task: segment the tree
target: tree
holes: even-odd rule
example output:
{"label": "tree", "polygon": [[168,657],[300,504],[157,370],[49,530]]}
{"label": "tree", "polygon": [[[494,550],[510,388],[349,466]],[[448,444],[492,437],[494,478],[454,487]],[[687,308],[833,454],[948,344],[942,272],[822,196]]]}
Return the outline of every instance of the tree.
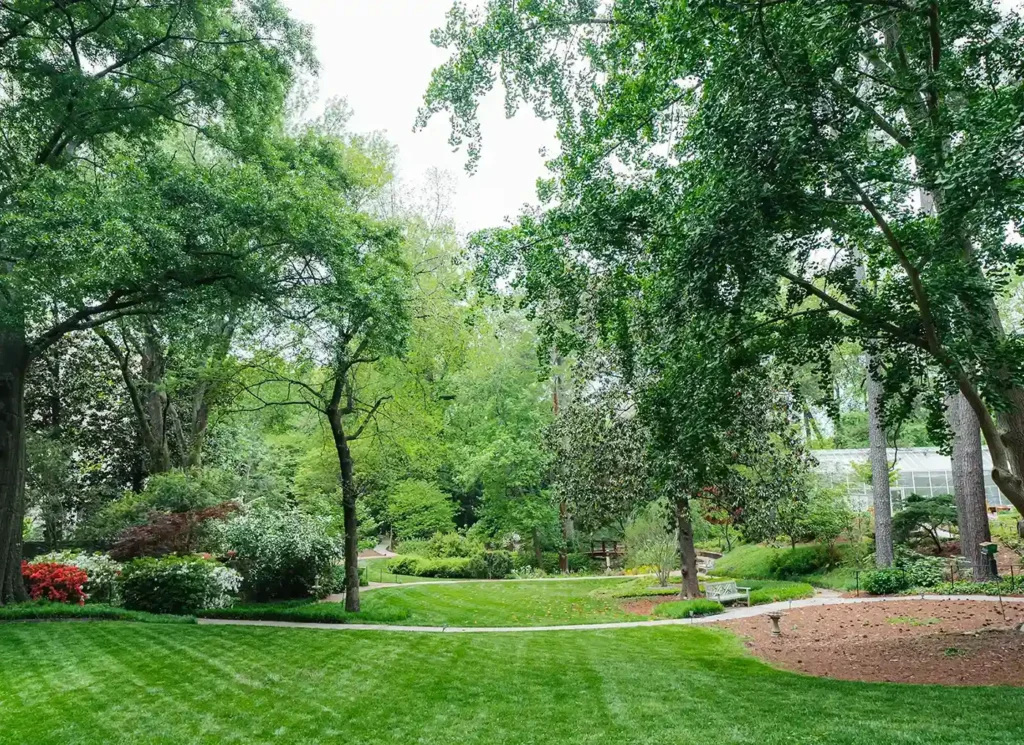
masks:
{"label": "tree", "polygon": [[[307,30],[291,21],[275,0],[255,0],[237,5],[220,0],[123,5],[115,3],[39,3],[34,0],[16,0],[0,8],[0,72],[6,92],[0,105],[0,169],[4,182],[0,196],[0,398],[0,603],[25,598],[20,575],[20,530],[24,505],[24,391],[31,364],[69,333],[151,310],[187,288],[208,286],[223,277],[228,257],[206,253],[181,235],[183,222],[172,226],[161,220],[163,207],[181,216],[190,191],[178,191],[173,207],[158,197],[184,186],[174,168],[155,152],[137,169],[107,149],[125,141],[148,145],[172,126],[192,127],[239,149],[256,148],[277,115],[293,74],[308,54]],[[204,214],[203,205],[193,203],[189,218]]]}
{"label": "tree", "polygon": [[[994,301],[1018,255],[1008,228],[1024,218],[1018,90],[1024,26],[1018,12],[977,0],[950,5],[850,0],[834,3],[581,3],[550,0],[525,4],[494,0],[478,15],[458,4],[434,39],[455,51],[434,74],[420,121],[441,110],[451,111],[454,145],[468,140],[471,163],[480,151],[475,102],[500,79],[507,84],[510,111],[522,100],[557,120],[563,149],[541,194],[555,207],[520,223],[519,243],[542,263],[568,241],[608,268],[653,262],[682,302],[723,320],[741,313],[753,321],[750,332],[776,339],[776,351],[820,359],[842,339],[855,339],[886,371],[886,391],[905,402],[924,389],[934,413],[947,392],[960,391],[975,412],[993,458],[993,480],[1018,509],[1024,508],[1024,407],[1021,353],[1004,332]],[[914,203],[920,191],[937,207],[934,215]],[[865,263],[872,291],[865,291],[856,269]],[[784,306],[776,306],[779,288],[787,293]],[[566,271],[563,288],[577,280]]]}
{"label": "tree", "polygon": [[942,553],[942,544],[939,533],[943,526],[955,526],[957,522],[957,510],[952,495],[941,495],[928,498],[913,494],[907,497],[905,507],[893,516],[893,532],[899,542],[906,543],[921,533],[933,542],[937,553]]}
{"label": "tree", "polygon": [[668,585],[671,573],[679,564],[678,546],[668,527],[668,515],[667,504],[656,503],[649,505],[626,526],[625,537],[627,548],[627,561],[633,568],[653,566],[659,583],[663,587]]}
{"label": "tree", "polygon": [[426,539],[437,533],[445,533],[454,531],[454,506],[450,499],[438,488],[428,482],[416,480],[407,480],[398,484],[390,496],[388,502],[388,518],[398,539]]}

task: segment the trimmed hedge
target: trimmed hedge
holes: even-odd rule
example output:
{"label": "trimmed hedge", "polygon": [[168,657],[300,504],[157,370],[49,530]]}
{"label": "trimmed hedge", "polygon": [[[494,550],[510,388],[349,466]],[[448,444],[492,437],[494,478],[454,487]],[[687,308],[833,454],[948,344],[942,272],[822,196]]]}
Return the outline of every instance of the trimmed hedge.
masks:
{"label": "trimmed hedge", "polygon": [[737,581],[741,585],[751,587],[750,602],[754,605],[813,597],[815,592],[814,587],[810,584],[799,582],[773,582]]}
{"label": "trimmed hedge", "polygon": [[195,623],[195,617],[189,616],[154,614],[101,604],[88,604],[83,606],[42,601],[36,602],[0,606],[0,622],[5,622],[45,620],[128,621],[147,623]]}
{"label": "trimmed hedge", "polygon": [[490,578],[499,579],[508,576],[512,569],[512,557],[505,551],[494,551],[475,555],[467,558],[429,558],[418,556],[401,556],[387,560],[385,567],[388,572],[400,575],[445,578],[485,579]]}

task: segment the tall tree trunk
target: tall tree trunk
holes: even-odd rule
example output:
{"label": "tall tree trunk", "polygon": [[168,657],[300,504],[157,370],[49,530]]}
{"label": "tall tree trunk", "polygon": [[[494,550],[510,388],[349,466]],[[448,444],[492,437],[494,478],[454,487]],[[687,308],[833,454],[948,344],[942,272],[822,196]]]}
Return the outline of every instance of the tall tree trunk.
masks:
{"label": "tall tree trunk", "polygon": [[541,543],[539,527],[534,526],[532,533],[532,539],[533,543],[535,564],[537,569],[543,569],[543,553]]}
{"label": "tall tree trunk", "polygon": [[359,543],[356,503],[357,496],[354,475],[354,465],[348,441],[343,426],[342,416],[336,407],[327,411],[339,460],[344,524],[345,610],[351,612],[358,612],[360,608],[359,569],[358,563]]}
{"label": "tall tree trunk", "polygon": [[0,605],[28,600],[21,574],[22,546],[22,532],[24,520],[25,446],[24,390],[30,359],[23,328],[14,323],[0,329]]}
{"label": "tall tree trunk", "polygon": [[892,532],[892,516],[886,436],[883,424],[881,407],[882,387],[877,371],[872,369],[872,360],[868,359],[867,374],[869,440],[875,527],[875,547],[876,565],[880,567],[891,567],[894,560],[894,550]]}
{"label": "tall tree trunk", "polygon": [[980,543],[991,541],[991,536],[987,513],[980,431],[978,420],[974,412],[962,394],[947,397],[946,405],[947,419],[953,435],[952,448],[952,468],[962,555],[970,561],[974,581],[987,581],[995,578],[990,556],[981,550]]}
{"label": "tall tree trunk", "polygon": [[681,561],[681,584],[680,597],[683,599],[700,597],[695,546],[690,511],[689,499],[679,498],[676,502],[677,537]]}

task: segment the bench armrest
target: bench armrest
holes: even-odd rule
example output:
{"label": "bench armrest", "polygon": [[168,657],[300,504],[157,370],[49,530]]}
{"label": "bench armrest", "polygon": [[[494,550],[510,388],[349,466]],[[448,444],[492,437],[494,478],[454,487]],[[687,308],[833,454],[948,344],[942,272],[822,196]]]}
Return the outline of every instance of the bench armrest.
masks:
{"label": "bench armrest", "polygon": [[753,588],[749,587],[738,586],[737,589],[739,590],[743,590],[749,593],[752,589]]}

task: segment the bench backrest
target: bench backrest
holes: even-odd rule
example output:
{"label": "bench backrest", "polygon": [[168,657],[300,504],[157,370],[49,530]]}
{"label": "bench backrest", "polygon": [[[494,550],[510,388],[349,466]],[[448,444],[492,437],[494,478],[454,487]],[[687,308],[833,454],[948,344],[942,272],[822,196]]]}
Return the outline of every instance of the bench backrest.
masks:
{"label": "bench backrest", "polygon": [[738,595],[737,585],[735,581],[726,581],[728,582],[709,583],[705,583],[704,587],[706,597],[709,599]]}

